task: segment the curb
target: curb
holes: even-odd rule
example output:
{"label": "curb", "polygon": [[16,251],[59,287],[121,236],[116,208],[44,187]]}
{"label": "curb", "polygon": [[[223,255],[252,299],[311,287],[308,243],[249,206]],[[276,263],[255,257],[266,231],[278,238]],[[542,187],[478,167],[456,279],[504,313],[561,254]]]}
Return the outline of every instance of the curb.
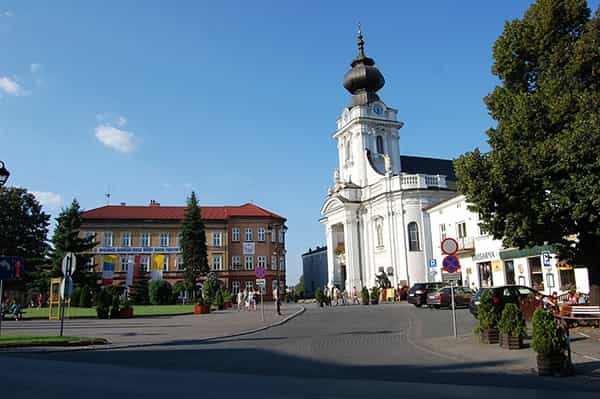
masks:
{"label": "curb", "polygon": [[[48,349],[39,349],[36,347],[24,347],[18,348],[26,350],[10,350],[15,348],[0,348],[0,354],[31,353],[57,353],[72,352],[95,351],[106,351],[116,349],[139,348],[158,345],[160,345],[155,343],[135,344],[113,345],[109,344],[100,346],[92,345],[85,347],[63,347],[66,348],[62,350]],[[195,340],[195,343],[203,343],[218,339],[225,339],[248,335],[263,331],[275,327],[282,325],[305,312],[306,308],[304,306],[300,306],[300,308],[295,312],[281,320],[275,322],[261,327],[249,330],[228,334],[202,338]]]}

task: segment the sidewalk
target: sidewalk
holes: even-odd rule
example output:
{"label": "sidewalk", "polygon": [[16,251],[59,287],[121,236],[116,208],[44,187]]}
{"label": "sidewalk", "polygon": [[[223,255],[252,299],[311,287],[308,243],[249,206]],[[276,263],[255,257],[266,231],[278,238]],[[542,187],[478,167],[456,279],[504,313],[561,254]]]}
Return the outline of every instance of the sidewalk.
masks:
{"label": "sidewalk", "polygon": [[[273,304],[265,304],[265,321],[261,317],[261,307],[256,311],[238,311],[234,309],[219,311],[208,314],[108,320],[90,319],[84,319],[64,320],[64,336],[102,337],[110,341],[112,347],[118,347],[132,345],[163,344],[176,344],[181,342],[202,340],[211,338],[236,335],[267,327],[281,322],[301,312],[303,307],[293,304],[282,304],[282,316],[277,315]],[[22,321],[3,322],[2,327],[2,335],[58,335],[60,327],[60,321],[55,321],[26,320]]]}
{"label": "sidewalk", "polygon": [[[493,360],[498,361],[494,368],[500,367],[504,372],[517,374],[530,373],[535,373],[537,369],[536,353],[529,346],[530,340],[525,341],[526,348],[518,350],[509,350],[502,348],[498,345],[480,343],[477,336],[470,334],[457,337],[459,338],[450,337],[432,338],[416,342],[417,344],[439,354],[460,362],[483,362]],[[600,353],[600,341],[594,342],[582,336],[577,337],[572,333],[572,359],[579,378],[590,383],[600,384],[600,359],[587,355],[590,350]]]}

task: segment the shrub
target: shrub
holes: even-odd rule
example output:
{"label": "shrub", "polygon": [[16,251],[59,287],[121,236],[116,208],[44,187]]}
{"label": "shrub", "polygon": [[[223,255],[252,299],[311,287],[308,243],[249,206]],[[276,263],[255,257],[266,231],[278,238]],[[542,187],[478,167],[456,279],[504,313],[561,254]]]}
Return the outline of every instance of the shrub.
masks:
{"label": "shrub", "polygon": [[323,292],[321,289],[322,288],[317,288],[317,290],[315,292],[315,298],[317,302],[322,307],[325,301],[325,300]]}
{"label": "shrub", "polygon": [[72,292],[70,298],[70,306],[75,307],[79,307],[80,305],[80,301],[82,289],[81,287],[75,287]]}
{"label": "shrub", "polygon": [[227,290],[226,289],[221,292],[223,292],[223,296],[224,302],[232,302],[232,297],[231,293]]}
{"label": "shrub", "polygon": [[548,355],[561,353],[566,349],[567,345],[566,337],[562,330],[558,327],[553,314],[543,309],[538,309],[534,312],[532,321],[533,329],[531,347],[539,354]]}
{"label": "shrub", "polygon": [[491,329],[496,329],[498,321],[498,316],[495,308],[492,302],[492,294],[490,290],[485,290],[480,298],[480,304],[477,313],[477,317],[478,323],[476,327],[476,332],[480,332],[484,330]]}
{"label": "shrub", "polygon": [[209,273],[208,277],[204,282],[202,289],[202,296],[204,297],[204,301],[208,304],[212,304],[214,302],[216,293],[219,289],[219,281],[215,273]]}
{"label": "shrub", "polygon": [[105,319],[109,317],[109,312],[112,301],[112,297],[110,293],[109,293],[107,289],[102,289],[97,293],[95,303],[96,301],[96,309],[98,318]]}
{"label": "shrub", "polygon": [[224,298],[223,293],[221,289],[219,289],[216,294],[215,297],[214,304],[219,310],[223,310],[224,308]]}
{"label": "shrub", "polygon": [[370,297],[372,302],[378,302],[379,300],[380,289],[377,287],[373,287],[371,291],[371,295]]}
{"label": "shrub", "polygon": [[90,288],[86,286],[83,286],[81,290],[79,304],[80,307],[84,307],[88,308],[92,306],[92,294]]}
{"label": "shrub", "polygon": [[361,301],[363,305],[368,305],[369,303],[369,293],[367,288],[363,286],[361,290]]}
{"label": "shrub", "polygon": [[498,323],[498,328],[500,332],[514,337],[524,338],[526,334],[525,322],[523,314],[516,304],[510,303],[505,305],[500,319]]}
{"label": "shrub", "polygon": [[152,281],[149,285],[149,300],[152,305],[162,305],[171,304],[173,301],[172,287],[167,281],[163,280]]}
{"label": "shrub", "polygon": [[173,296],[175,303],[177,300],[177,299],[184,295],[181,295],[186,292],[186,288],[184,283],[180,281],[178,282],[176,282],[173,286]]}
{"label": "shrub", "polygon": [[137,305],[147,305],[149,300],[148,295],[148,281],[145,279],[139,279],[134,281],[131,288],[131,292],[130,297],[133,303]]}

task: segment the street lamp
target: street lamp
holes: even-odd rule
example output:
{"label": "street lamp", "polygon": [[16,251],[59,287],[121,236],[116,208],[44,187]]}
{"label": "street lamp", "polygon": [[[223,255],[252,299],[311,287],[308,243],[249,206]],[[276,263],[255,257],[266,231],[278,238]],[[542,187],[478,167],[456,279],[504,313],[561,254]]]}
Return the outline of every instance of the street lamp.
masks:
{"label": "street lamp", "polygon": [[0,161],[0,187],[4,186],[10,175],[10,173],[5,167],[5,165],[3,161]]}

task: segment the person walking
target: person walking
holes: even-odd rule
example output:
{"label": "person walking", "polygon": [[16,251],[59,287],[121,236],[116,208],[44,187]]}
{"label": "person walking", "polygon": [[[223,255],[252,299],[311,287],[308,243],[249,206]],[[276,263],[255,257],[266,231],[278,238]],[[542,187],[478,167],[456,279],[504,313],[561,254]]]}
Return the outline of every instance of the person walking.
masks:
{"label": "person walking", "polygon": [[237,307],[238,311],[241,311],[243,309],[244,303],[244,297],[243,292],[241,289],[237,294]]}
{"label": "person walking", "polygon": [[273,292],[273,296],[276,303],[277,316],[278,315],[282,316],[281,315],[280,307],[281,305],[279,292],[279,288],[278,287],[274,287]]}
{"label": "person walking", "polygon": [[358,292],[356,287],[354,286],[352,289],[352,294],[351,292],[352,298],[352,304],[355,305],[359,304],[358,296]]}

